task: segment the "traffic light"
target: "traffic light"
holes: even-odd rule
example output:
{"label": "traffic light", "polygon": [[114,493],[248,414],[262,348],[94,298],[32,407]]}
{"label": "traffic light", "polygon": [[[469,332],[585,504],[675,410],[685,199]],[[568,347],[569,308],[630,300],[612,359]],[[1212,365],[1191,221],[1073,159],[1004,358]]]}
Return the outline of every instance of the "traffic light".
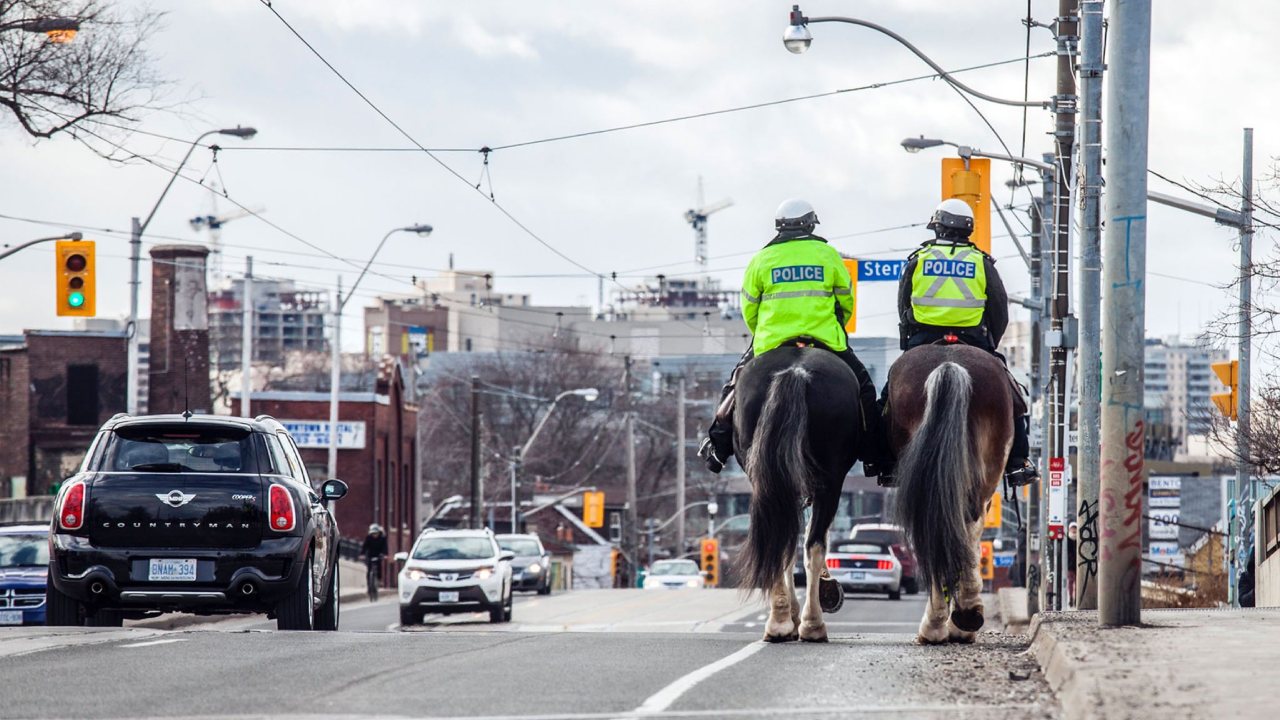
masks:
{"label": "traffic light", "polygon": [[856,331],[857,307],[858,260],[853,258],[843,258],[843,263],[850,274],[854,307],[852,312],[845,322],[845,329],[848,334],[854,334]]}
{"label": "traffic light", "polygon": [[56,311],[57,316],[90,317],[96,315],[95,256],[95,241],[60,240],[56,242],[55,258],[56,262],[55,270],[56,300],[57,304]]}
{"label": "traffic light", "polygon": [[611,550],[610,571],[611,576],[616,578],[619,574],[619,567],[621,554],[618,549]]}
{"label": "traffic light", "polygon": [[586,526],[593,528],[599,528],[604,526],[605,501],[605,496],[604,492],[592,492],[588,491],[583,493],[583,521]]}
{"label": "traffic light", "polygon": [[1211,363],[1211,368],[1222,383],[1229,388],[1229,392],[1211,394],[1211,399],[1220,412],[1227,418],[1233,421],[1238,420],[1238,360]]}
{"label": "traffic light", "polygon": [[981,577],[984,580],[992,580],[994,577],[993,544],[991,541],[981,541],[980,569]]}
{"label": "traffic light", "polygon": [[984,528],[1000,528],[1002,525],[1002,495],[997,491],[992,497],[987,507],[984,519]]}
{"label": "traffic light", "polygon": [[714,538],[706,538],[701,541],[701,551],[702,569],[707,587],[714,587],[718,585],[719,573],[719,541]]}
{"label": "traffic light", "polygon": [[944,158],[942,162],[941,183],[941,199],[958,198],[969,204],[974,213],[974,228],[970,238],[973,243],[984,252],[991,253],[990,190],[990,160],[986,158]]}

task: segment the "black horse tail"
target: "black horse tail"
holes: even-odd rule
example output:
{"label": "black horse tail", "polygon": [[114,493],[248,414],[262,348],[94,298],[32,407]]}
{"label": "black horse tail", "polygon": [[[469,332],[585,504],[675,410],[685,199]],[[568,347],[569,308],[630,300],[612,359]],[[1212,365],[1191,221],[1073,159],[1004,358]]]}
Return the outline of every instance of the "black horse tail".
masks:
{"label": "black horse tail", "polygon": [[931,371],[926,380],[926,399],[922,422],[903,452],[897,469],[898,487],[895,514],[915,549],[920,577],[927,587],[949,587],[954,594],[957,580],[974,564],[972,542],[969,535],[972,510],[977,504],[975,479],[978,475],[976,438],[969,425],[968,414],[972,391],[972,380],[968,371],[956,363],[946,362]]}
{"label": "black horse tail", "polygon": [[818,475],[815,463],[809,453],[808,403],[807,396],[811,374],[805,367],[797,366],[774,373],[757,425],[757,431],[746,461],[746,471],[754,486],[749,510],[750,524],[740,566],[743,588],[769,592],[785,573],[790,572],[797,540],[801,527],[802,498],[809,496]]}

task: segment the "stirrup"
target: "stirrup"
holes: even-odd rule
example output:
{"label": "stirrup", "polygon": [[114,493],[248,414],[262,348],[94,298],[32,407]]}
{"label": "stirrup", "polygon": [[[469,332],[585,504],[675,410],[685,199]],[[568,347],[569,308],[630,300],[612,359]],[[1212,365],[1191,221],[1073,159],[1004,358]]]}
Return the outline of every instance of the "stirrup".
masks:
{"label": "stirrup", "polygon": [[697,452],[697,455],[705,460],[708,470],[714,474],[719,474],[723,469],[726,462],[717,457],[712,439],[708,437],[704,439]]}
{"label": "stirrup", "polygon": [[1024,461],[1023,465],[1010,470],[1007,469],[1005,473],[1005,480],[1012,487],[1020,487],[1032,484],[1040,479],[1037,467],[1028,461]]}

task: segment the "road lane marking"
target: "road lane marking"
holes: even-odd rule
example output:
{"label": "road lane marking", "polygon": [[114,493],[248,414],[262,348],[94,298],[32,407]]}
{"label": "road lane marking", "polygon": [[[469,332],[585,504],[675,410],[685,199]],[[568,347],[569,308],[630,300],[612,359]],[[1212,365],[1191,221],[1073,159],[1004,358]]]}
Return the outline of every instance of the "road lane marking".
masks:
{"label": "road lane marking", "polygon": [[721,671],[734,665],[764,649],[765,642],[753,642],[731,654],[680,677],[645,700],[632,714],[637,715],[651,715],[663,712],[683,695],[701,682]]}
{"label": "road lane marking", "polygon": [[[924,703],[897,705],[852,705],[821,707],[726,708],[707,710],[680,710],[641,714],[637,711],[617,713],[593,712],[571,712],[548,714],[517,714],[466,716],[467,720],[611,720],[639,718],[650,720],[654,718],[753,718],[757,717],[809,718],[851,717],[867,714],[893,716],[954,718],[959,714],[967,717],[977,713],[985,713],[984,717],[1025,717],[1034,711],[1046,711],[1045,706],[1032,703],[986,704]],[[454,720],[459,716],[421,716],[423,720]]]}
{"label": "road lane marking", "polygon": [[121,648],[135,648],[181,642],[187,641],[187,638],[169,638],[167,639],[162,639],[139,642],[120,645]]}

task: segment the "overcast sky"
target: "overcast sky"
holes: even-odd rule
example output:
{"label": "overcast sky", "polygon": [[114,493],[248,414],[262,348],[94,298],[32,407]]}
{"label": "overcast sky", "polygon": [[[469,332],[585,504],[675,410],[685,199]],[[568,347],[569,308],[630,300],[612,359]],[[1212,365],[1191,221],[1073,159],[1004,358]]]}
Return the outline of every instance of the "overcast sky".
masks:
{"label": "overcast sky", "polygon": [[[736,204],[710,218],[711,267],[727,286],[737,287],[749,253],[768,240],[778,202],[795,195],[812,201],[822,219],[821,232],[846,254],[898,258],[926,237],[922,228],[854,235],[924,221],[938,200],[940,149],[909,155],[897,143],[919,133],[1000,151],[1000,143],[972,109],[941,81],[926,80],[735,113],[492,152],[483,195],[472,188],[484,169],[476,151],[437,154],[462,180],[422,153],[305,153],[251,148],[294,146],[410,147],[410,143],[347,88],[257,0],[186,0],[167,3],[168,19],[152,45],[159,72],[172,80],[171,99],[192,98],[179,112],[146,114],[141,129],[187,139],[215,126],[252,125],[261,132],[249,142],[226,138],[215,169],[208,150],[195,152],[186,173],[224,182],[231,197],[322,250],[316,250],[252,217],[226,224],[224,271],[240,273],[249,254],[258,272],[332,290],[340,272],[349,284],[357,274],[325,252],[363,263],[387,229],[419,221],[436,226],[432,237],[393,236],[347,312],[345,346],[358,346],[359,305],[380,292],[407,292],[412,275],[427,276],[447,266],[495,271],[499,291],[531,293],[538,304],[595,304],[597,283],[586,272],[543,246],[487,200],[488,190],[516,220],[579,265],[633,284],[652,265],[671,275],[693,271],[693,234],[681,215],[694,203],[700,175],[709,201],[732,197]],[[274,0],[275,9],[393,120],[429,149],[492,147],[925,75],[930,69],[892,39],[848,25],[814,25],[812,49],[799,57],[786,52],[780,41],[790,2],[738,1],[427,2],[423,0]],[[1259,177],[1280,151],[1280,100],[1273,90],[1280,57],[1273,30],[1280,25],[1280,4],[1262,0],[1221,3],[1159,0],[1154,17],[1150,167],[1172,178],[1202,183],[1240,178],[1242,126],[1254,126]],[[53,227],[0,218],[0,242],[11,243],[83,226],[127,231],[131,215],[146,215],[167,180],[165,171],[144,163],[111,164],[71,139],[32,142],[7,118],[0,120],[0,214],[52,222]],[[1150,228],[1148,335],[1192,334],[1231,306],[1236,251],[1232,232],[1206,219],[1152,206]],[[954,3],[947,0],[861,0],[802,3],[807,15],[848,14],[881,23],[906,36],[948,69],[1011,60],[1024,56],[1023,2]],[[54,314],[51,248],[27,250],[0,263],[0,334],[72,325]],[[187,221],[215,210],[213,195],[193,183],[178,182],[149,227],[149,242],[207,242]],[[99,241],[98,314],[117,318],[128,313],[128,242],[120,235],[85,231]],[[859,287],[859,335],[896,335],[892,288]],[[963,80],[990,94],[1014,98],[1023,95],[1022,63],[965,73]],[[1023,152],[1023,111],[976,101],[1014,154]],[[992,247],[1010,292],[1025,293],[1028,277],[1009,239],[997,236]],[[186,149],[180,144],[137,134],[115,136],[132,150],[172,166]],[[1049,112],[1027,114],[1025,153],[1036,157],[1051,150]],[[1044,99],[1053,94],[1054,60],[1031,60],[1029,96]],[[1033,0],[1036,19],[1051,22],[1057,0]],[[1032,32],[1032,55],[1053,49],[1050,32]],[[1002,200],[1011,168],[995,167]],[[1270,256],[1272,236],[1263,234],[1256,253]],[[1182,191],[1153,178],[1151,189],[1177,194]],[[218,212],[236,210],[219,199]]]}

